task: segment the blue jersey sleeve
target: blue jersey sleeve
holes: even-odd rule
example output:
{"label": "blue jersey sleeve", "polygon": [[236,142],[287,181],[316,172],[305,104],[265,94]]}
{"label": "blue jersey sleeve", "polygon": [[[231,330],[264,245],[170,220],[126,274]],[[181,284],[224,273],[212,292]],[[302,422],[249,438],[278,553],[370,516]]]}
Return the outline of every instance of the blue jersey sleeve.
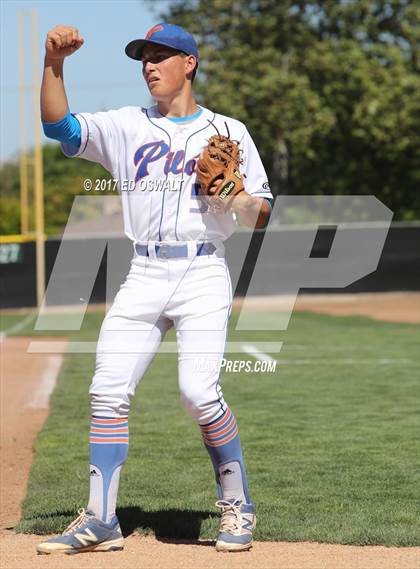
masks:
{"label": "blue jersey sleeve", "polygon": [[63,119],[53,123],[42,122],[45,135],[49,138],[54,139],[71,147],[76,151],[78,150],[81,144],[81,127],[79,122],[75,116],[69,112],[68,112]]}
{"label": "blue jersey sleeve", "polygon": [[266,221],[262,227],[261,225],[261,228],[265,228],[268,224],[271,214],[273,206],[273,198],[264,197],[263,199],[267,201],[269,203],[270,207],[270,213],[267,217]]}

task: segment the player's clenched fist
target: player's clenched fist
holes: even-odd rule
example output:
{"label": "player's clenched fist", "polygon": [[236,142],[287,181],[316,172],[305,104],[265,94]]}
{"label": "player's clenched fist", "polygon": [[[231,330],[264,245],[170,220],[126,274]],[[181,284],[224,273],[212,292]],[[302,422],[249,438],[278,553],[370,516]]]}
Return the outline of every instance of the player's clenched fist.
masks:
{"label": "player's clenched fist", "polygon": [[72,54],[76,51],[83,45],[84,41],[75,27],[63,25],[59,25],[48,31],[45,45],[47,58],[53,60],[60,60]]}

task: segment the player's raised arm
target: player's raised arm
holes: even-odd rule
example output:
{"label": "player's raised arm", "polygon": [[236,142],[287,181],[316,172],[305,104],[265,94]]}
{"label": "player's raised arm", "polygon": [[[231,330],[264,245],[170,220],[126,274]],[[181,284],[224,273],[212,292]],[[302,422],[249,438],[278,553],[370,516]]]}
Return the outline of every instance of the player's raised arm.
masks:
{"label": "player's raised arm", "polygon": [[68,111],[68,104],[63,77],[63,63],[65,58],[71,55],[83,45],[84,41],[75,27],[62,25],[59,25],[48,31],[45,46],[45,51],[44,70],[41,91],[41,117],[44,123],[54,123],[64,118]]}

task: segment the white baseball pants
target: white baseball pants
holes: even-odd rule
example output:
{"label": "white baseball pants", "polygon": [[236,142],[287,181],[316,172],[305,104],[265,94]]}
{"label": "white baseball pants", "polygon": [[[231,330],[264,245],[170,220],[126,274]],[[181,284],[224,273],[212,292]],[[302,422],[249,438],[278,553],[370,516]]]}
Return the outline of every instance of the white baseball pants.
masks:
{"label": "white baseball pants", "polygon": [[[135,256],[132,261],[130,271],[103,322],[97,348],[96,369],[90,389],[93,414],[111,417],[126,416],[137,386],[153,359],[168,329],[175,325],[178,356],[178,376],[180,396],[189,414],[200,423],[208,423],[223,413],[226,408],[219,382],[221,361],[224,353],[232,298],[231,284],[225,257],[216,254],[185,258],[172,258],[166,259]],[[197,360],[206,360],[210,364],[197,371]]]}

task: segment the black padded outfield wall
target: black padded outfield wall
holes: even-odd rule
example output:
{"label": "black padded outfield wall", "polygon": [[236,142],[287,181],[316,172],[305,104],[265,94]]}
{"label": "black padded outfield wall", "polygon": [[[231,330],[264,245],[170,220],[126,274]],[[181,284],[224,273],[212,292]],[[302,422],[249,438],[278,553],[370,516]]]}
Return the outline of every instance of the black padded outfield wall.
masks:
{"label": "black padded outfield wall", "polygon": [[[393,224],[389,231],[377,270],[365,277],[344,288],[312,288],[300,289],[305,293],[347,293],[399,291],[420,291],[420,224]],[[35,276],[35,242],[18,244],[14,243],[0,244],[0,291],[2,308],[23,307],[32,307],[36,305]],[[226,242],[226,254],[233,279],[239,278],[235,293],[238,297],[246,293],[264,233],[257,230],[254,234],[243,267],[239,253],[249,239],[249,234],[237,232]],[[48,303],[56,305],[77,304],[79,298],[69,298],[68,290],[77,290],[79,281],[86,277],[86,271],[96,271],[95,267],[81,263],[77,271],[70,267],[61,274],[63,295],[57,294]],[[115,270],[117,274],[111,295],[117,291],[120,283],[124,281],[133,253],[133,247],[128,239],[117,238],[112,241],[112,246],[118,250],[118,261]],[[290,292],[287,287],[287,283],[279,283],[275,268],[277,261],[273,250],[273,262],[269,260],[262,268],[267,276],[262,294],[272,295]],[[326,258],[335,234],[335,228],[322,228],[318,231],[310,257]],[[106,279],[106,247],[97,274],[90,302],[100,303],[105,301]],[[60,240],[49,239],[46,243],[46,279],[48,282],[60,245]],[[69,244],[75,257],[86,248],[85,240],[74,239]],[[279,231],[279,239],[292,241],[296,236],[296,229],[290,232],[286,230]]]}

